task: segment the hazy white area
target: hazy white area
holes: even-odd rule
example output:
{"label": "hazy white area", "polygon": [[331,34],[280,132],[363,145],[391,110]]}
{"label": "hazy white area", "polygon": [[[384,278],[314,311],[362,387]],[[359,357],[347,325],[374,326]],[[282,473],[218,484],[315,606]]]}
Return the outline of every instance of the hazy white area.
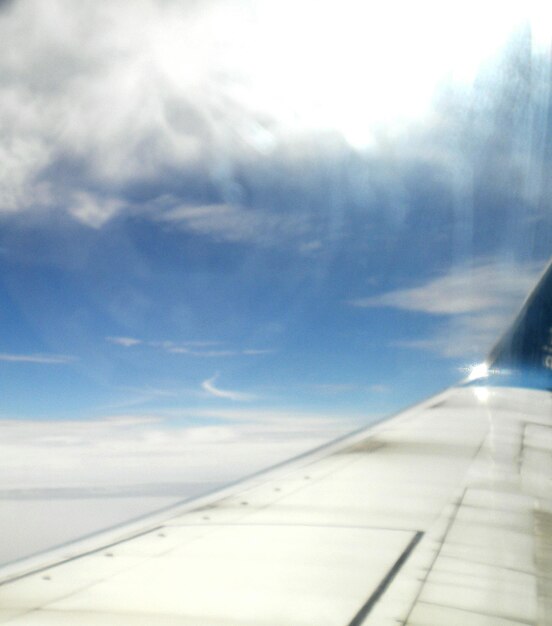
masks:
{"label": "hazy white area", "polygon": [[119,498],[27,499],[0,499],[0,529],[3,539],[0,545],[0,563],[6,563],[31,555],[136,517],[175,502],[176,498],[149,498],[145,497],[135,498],[123,497]]}
{"label": "hazy white area", "polygon": [[0,420],[0,452],[3,468],[0,484],[0,563],[10,562],[140,516],[152,511],[206,492],[311,449],[358,427],[353,420],[330,416],[272,411],[220,410],[216,414],[226,416],[228,424],[194,426],[173,424],[168,416],[122,416],[92,420],[38,421]]}

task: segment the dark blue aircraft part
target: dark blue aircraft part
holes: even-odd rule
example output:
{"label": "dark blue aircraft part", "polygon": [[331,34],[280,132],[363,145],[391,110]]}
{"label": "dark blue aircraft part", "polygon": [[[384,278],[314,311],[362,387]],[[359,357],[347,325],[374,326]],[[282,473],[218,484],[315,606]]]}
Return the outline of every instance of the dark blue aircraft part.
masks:
{"label": "dark blue aircraft part", "polygon": [[552,263],[550,263],[539,282],[526,301],[514,323],[491,351],[487,360],[489,374],[484,384],[529,387],[543,389],[552,389]]}
{"label": "dark blue aircraft part", "polygon": [[469,387],[474,386],[509,387],[513,387],[531,389],[547,390],[552,391],[552,378],[551,373],[541,370],[517,368],[519,369],[503,369],[491,370],[486,376],[465,382],[461,386]]}

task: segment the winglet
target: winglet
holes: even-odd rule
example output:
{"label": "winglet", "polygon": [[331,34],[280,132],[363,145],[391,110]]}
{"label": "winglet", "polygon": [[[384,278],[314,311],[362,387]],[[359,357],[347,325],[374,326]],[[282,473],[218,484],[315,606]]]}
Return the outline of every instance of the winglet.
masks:
{"label": "winglet", "polygon": [[[487,359],[487,363],[491,380],[489,382],[501,383],[496,378],[514,379],[511,384],[548,389],[552,389],[552,263],[550,261],[541,278],[526,300],[519,314],[512,325],[491,351]],[[507,384],[505,379],[501,384]]]}

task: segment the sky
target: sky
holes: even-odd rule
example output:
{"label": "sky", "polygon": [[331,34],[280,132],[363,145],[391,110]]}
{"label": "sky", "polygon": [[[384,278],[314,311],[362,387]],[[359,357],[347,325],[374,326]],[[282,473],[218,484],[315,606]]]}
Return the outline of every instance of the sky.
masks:
{"label": "sky", "polygon": [[542,3],[390,3],[320,2],[138,0],[117,2],[16,0],[0,2],[0,418],[1,498],[37,506],[33,519],[51,518],[51,503],[103,497],[119,504],[99,525],[139,510],[130,501],[184,497],[277,462],[416,402],[466,377],[505,329],[548,260],[552,251],[550,57],[549,9]]}

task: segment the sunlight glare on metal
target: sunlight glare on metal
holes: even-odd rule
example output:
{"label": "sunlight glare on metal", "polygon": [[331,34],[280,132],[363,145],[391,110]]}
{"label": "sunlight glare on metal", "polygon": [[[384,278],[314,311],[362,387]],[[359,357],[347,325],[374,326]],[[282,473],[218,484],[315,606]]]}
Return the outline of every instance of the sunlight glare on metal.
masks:
{"label": "sunlight glare on metal", "polygon": [[488,388],[486,387],[474,387],[473,389],[475,397],[482,403],[486,403],[488,400],[490,396],[490,392]]}
{"label": "sunlight glare on metal", "polygon": [[488,377],[489,371],[488,365],[484,362],[476,365],[472,367],[467,379],[469,381],[474,381],[479,379]]}

